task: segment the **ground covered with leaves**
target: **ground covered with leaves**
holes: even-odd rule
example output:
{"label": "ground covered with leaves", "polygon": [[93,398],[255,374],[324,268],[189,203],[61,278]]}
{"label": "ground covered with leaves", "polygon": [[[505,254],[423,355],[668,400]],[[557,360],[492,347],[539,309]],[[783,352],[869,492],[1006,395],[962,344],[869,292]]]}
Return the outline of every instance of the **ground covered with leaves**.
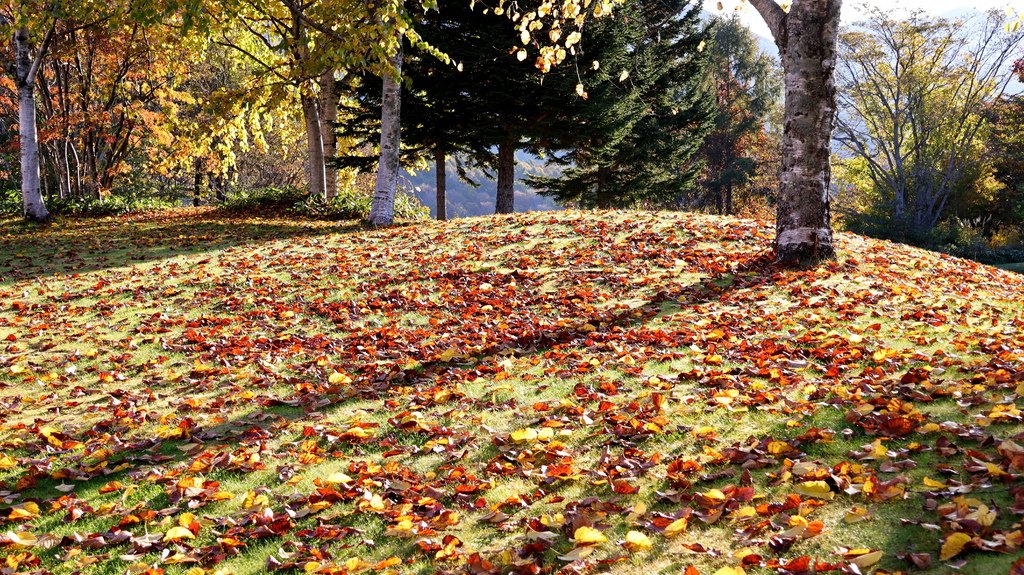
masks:
{"label": "ground covered with leaves", "polygon": [[65,222],[40,230],[5,222],[0,244],[0,573],[247,573],[265,572],[430,574],[661,573],[1022,573],[1024,502],[1024,276],[902,246],[841,234],[839,262],[799,271],[776,268],[766,250],[773,230],[756,222],[683,214],[560,212],[426,224],[375,231],[340,225],[182,211],[152,217]]}

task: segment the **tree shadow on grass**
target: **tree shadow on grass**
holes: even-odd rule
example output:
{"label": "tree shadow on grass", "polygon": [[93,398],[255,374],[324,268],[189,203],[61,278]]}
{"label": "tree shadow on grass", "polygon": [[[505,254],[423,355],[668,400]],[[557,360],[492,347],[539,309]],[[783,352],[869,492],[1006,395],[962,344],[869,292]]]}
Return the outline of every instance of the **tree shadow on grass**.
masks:
{"label": "tree shadow on grass", "polygon": [[313,238],[332,234],[349,233],[367,229],[361,222],[345,221],[334,224],[300,219],[290,220],[283,217],[258,217],[214,211],[160,214],[136,217],[64,219],[42,227],[17,224],[0,233],[0,287],[56,274],[79,274],[118,268],[162,260],[184,255],[197,255],[240,246],[257,244],[283,239]]}
{"label": "tree shadow on grass", "polygon": [[[402,373],[399,380],[365,382],[357,394],[340,394],[336,397],[308,397],[314,403],[274,404],[263,409],[261,413],[272,413],[273,417],[260,419],[251,413],[237,415],[208,429],[197,430],[189,437],[138,443],[120,450],[111,457],[104,471],[92,477],[75,481],[79,493],[96,493],[102,484],[120,479],[126,483],[156,484],[146,470],[187,466],[197,453],[187,445],[197,438],[206,438],[206,447],[228,452],[244,443],[246,432],[252,428],[277,429],[279,433],[296,434],[296,428],[274,427],[282,422],[299,423],[351,401],[387,399],[390,386],[434,380],[451,369],[472,369],[486,363],[495,356],[511,353],[522,355],[538,354],[562,346],[590,346],[604,338],[615,338],[620,331],[640,326],[671,309],[684,309],[726,297],[731,291],[757,289],[786,277],[765,258],[754,256],[727,271],[710,274],[698,282],[670,284],[651,296],[640,308],[604,310],[577,319],[592,325],[546,330],[541,326],[509,334],[494,345],[478,350],[456,362],[431,361]],[[337,228],[323,231],[302,226],[278,226],[260,236],[229,230],[230,224],[219,221],[179,222],[158,226],[149,236],[155,245],[134,255],[152,260],[184,253],[200,253],[214,249],[287,237],[307,237],[321,233],[335,233]],[[211,240],[182,247],[166,240],[184,232],[186,228],[215,231],[218,235]],[[41,478],[35,486],[20,490],[27,497],[51,498],[57,495],[55,488],[59,481]],[[383,541],[388,553],[411,555],[417,552],[405,541]],[[147,503],[152,506],[168,505],[163,482],[158,493],[149,498]],[[90,262],[94,270],[112,267],[109,260]],[[137,233],[116,231],[124,240],[138,237]],[[215,473],[245,473],[237,470],[212,470],[211,476],[216,477]],[[294,539],[294,533],[284,533],[281,538]],[[268,465],[268,473],[273,477],[273,465]],[[360,514],[355,514],[350,521],[357,522]],[[414,437],[407,437],[405,441],[419,441]],[[158,460],[150,459],[154,453],[159,454]],[[121,469],[119,462],[128,464]]]}

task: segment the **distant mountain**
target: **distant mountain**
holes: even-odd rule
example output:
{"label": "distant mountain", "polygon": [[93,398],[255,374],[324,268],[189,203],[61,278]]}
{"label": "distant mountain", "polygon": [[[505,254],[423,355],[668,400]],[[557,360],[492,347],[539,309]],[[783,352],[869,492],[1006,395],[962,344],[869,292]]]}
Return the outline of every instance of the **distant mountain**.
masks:
{"label": "distant mountain", "polygon": [[[447,212],[449,217],[467,217],[493,214],[495,209],[496,189],[496,181],[479,169],[469,170],[467,176],[480,186],[476,187],[458,178],[454,157],[448,161],[446,170],[447,174],[446,194],[447,198]],[[520,151],[516,157],[515,207],[517,212],[559,210],[564,209],[552,200],[539,194],[522,182],[527,176],[540,175],[551,177],[557,176],[559,172],[558,168],[546,166],[544,159]],[[436,214],[436,178],[432,169],[403,173],[403,184],[425,205],[430,208],[432,217]]]}

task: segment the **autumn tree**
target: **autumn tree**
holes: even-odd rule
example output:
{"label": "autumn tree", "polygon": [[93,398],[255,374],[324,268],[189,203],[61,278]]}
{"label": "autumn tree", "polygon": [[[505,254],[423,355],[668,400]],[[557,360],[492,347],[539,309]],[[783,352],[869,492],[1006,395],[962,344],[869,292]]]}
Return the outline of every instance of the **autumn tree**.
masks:
{"label": "autumn tree", "polygon": [[705,140],[702,150],[707,165],[703,185],[717,214],[734,214],[734,196],[737,189],[747,184],[756,174],[758,166],[753,150],[764,136],[766,122],[781,93],[781,79],[773,58],[761,51],[755,36],[734,15],[730,18],[715,18],[714,23],[714,35],[708,47],[710,61],[708,69],[709,79],[715,100],[714,128]]}
{"label": "autumn tree", "polygon": [[918,236],[939,224],[966,179],[982,161],[982,138],[987,122],[983,111],[999,98],[1013,77],[1010,65],[1024,40],[1024,31],[1008,32],[1006,16],[994,11],[977,22],[931,18],[918,14],[900,20],[883,11],[874,10],[867,21],[841,34],[839,80],[841,112],[838,119],[837,138],[849,156],[861,160],[878,199],[889,208],[890,224]]}
{"label": "autumn tree", "polygon": [[59,36],[72,34],[77,30],[87,29],[101,22],[112,23],[114,18],[137,31],[167,20],[185,29],[201,7],[197,0],[141,0],[128,3],[117,0],[80,0],[72,2],[45,0],[6,0],[0,3],[0,30],[13,38],[12,59],[8,66],[18,94],[19,122],[19,151],[21,162],[21,184],[24,216],[31,220],[44,221],[50,217],[41,193],[40,149],[36,99],[40,76]]}
{"label": "autumn tree", "polygon": [[131,176],[131,163],[158,159],[159,155],[149,156],[161,143],[178,139],[181,134],[174,134],[178,108],[193,97],[180,90],[186,59],[181,57],[183,53],[194,53],[192,41],[181,37],[178,31],[169,26],[142,24],[124,11],[110,14],[105,21],[81,25],[61,23],[56,29],[47,62],[37,76],[37,104],[44,129],[40,139],[41,153],[55,180],[60,197],[101,197],[109,193],[117,182]]}
{"label": "autumn tree", "polygon": [[13,38],[13,62],[9,64],[18,96],[19,138],[23,215],[28,219],[38,221],[48,220],[50,216],[41,193],[40,176],[40,159],[36,113],[35,90],[38,73],[48,53],[58,25],[74,15],[68,12],[69,7],[59,2],[18,2],[9,0],[0,5],[0,30],[8,37]]}

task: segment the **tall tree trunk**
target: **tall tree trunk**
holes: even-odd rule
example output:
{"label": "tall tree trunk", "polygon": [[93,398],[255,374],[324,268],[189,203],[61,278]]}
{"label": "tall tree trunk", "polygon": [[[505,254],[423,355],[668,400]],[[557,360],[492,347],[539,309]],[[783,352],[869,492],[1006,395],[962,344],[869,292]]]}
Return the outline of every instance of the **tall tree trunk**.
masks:
{"label": "tall tree trunk", "polygon": [[725,189],[725,214],[730,216],[734,214],[733,201],[733,182],[727,182]]}
{"label": "tall tree trunk", "polygon": [[338,114],[338,100],[335,85],[334,69],[324,71],[320,79],[320,110],[321,135],[323,146],[323,154],[325,158],[325,197],[329,200],[338,195],[338,171],[334,164],[337,153],[337,141],[336,126]]}
{"label": "tall tree trunk", "polygon": [[495,214],[509,214],[515,212],[514,203],[515,163],[516,140],[512,136],[508,136],[499,144],[498,157],[497,192]]}
{"label": "tall tree trunk", "polygon": [[388,226],[394,223],[394,204],[400,165],[401,108],[401,88],[400,77],[402,68],[403,50],[400,42],[392,62],[398,77],[389,72],[384,73],[383,84],[380,153],[374,196],[368,221],[375,226]]}
{"label": "tall tree trunk", "polygon": [[835,254],[831,224],[830,193],[831,175],[830,160],[832,131],[834,126],[836,101],[834,78],[837,39],[842,0],[795,0],[787,13],[773,0],[751,0],[751,4],[756,8],[771,29],[782,58],[785,92],[784,132],[775,247],[779,262],[794,263],[832,258]]}
{"label": "tall tree trunk", "polygon": [[31,54],[29,32],[24,28],[19,28],[14,36],[16,63],[15,73],[19,99],[19,136],[21,179],[21,188],[23,203],[23,214],[26,219],[45,222],[51,216],[46,208],[40,188],[40,157],[36,121],[36,111],[34,95],[35,74],[38,67],[38,59],[42,57],[42,49],[34,60]]}
{"label": "tall tree trunk", "polygon": [[308,189],[311,196],[325,197],[326,183],[326,172],[323,141],[321,131],[320,117],[317,98],[303,96],[301,101],[306,131],[308,154],[308,172],[309,182]]}
{"label": "tall tree trunk", "polygon": [[193,207],[198,207],[201,202],[201,192],[202,180],[204,169],[204,162],[201,158],[197,157],[194,161],[193,195],[192,202]]}
{"label": "tall tree trunk", "polygon": [[55,145],[55,153],[58,176],[59,192],[61,200],[71,197],[72,193],[72,186],[70,164],[68,149],[68,143],[65,139],[62,143],[58,141]]}
{"label": "tall tree trunk", "polygon": [[446,197],[446,155],[441,145],[435,145],[435,164],[436,186],[436,219],[442,221],[447,220]]}

